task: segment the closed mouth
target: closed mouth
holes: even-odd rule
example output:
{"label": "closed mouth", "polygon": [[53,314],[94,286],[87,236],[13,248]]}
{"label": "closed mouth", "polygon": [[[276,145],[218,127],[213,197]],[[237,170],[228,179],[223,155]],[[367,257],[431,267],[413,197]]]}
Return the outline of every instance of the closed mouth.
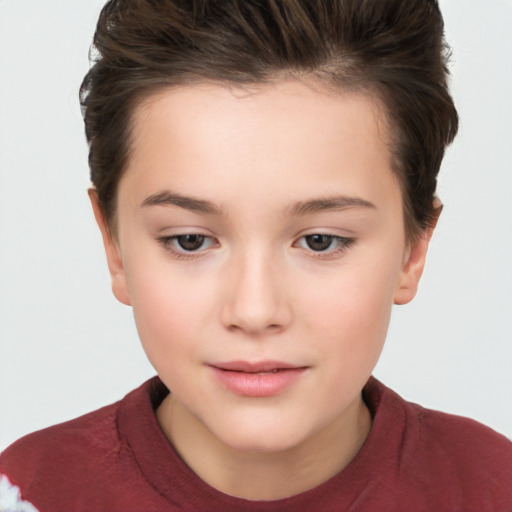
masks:
{"label": "closed mouth", "polygon": [[223,388],[237,395],[253,398],[268,398],[282,393],[299,381],[309,367],[284,363],[280,361],[271,361],[267,360],[258,362],[236,361],[208,364],[213,371],[216,378]]}
{"label": "closed mouth", "polygon": [[269,374],[292,370],[305,369],[305,366],[298,366],[278,361],[262,361],[258,362],[238,361],[230,361],[232,362],[214,363],[208,365],[219,370],[252,374]]}

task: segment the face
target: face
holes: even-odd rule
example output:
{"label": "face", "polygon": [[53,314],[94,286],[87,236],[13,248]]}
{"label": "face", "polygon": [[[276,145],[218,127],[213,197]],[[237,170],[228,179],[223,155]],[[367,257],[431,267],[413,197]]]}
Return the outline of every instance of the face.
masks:
{"label": "face", "polygon": [[350,415],[377,361],[385,339],[392,303],[405,303],[413,297],[422,270],[426,248],[425,238],[410,247],[405,240],[400,187],[392,171],[385,124],[378,102],[360,93],[334,94],[291,81],[247,91],[231,90],[219,85],[199,85],[170,89],[150,98],[136,110],[130,160],[118,188],[117,233],[114,241],[110,238],[97,205],[96,214],[103,231],[114,291],[120,301],[132,305],[143,348],[184,416],[201,424],[217,441],[236,449],[270,451],[285,450],[311,439],[329,425]]}

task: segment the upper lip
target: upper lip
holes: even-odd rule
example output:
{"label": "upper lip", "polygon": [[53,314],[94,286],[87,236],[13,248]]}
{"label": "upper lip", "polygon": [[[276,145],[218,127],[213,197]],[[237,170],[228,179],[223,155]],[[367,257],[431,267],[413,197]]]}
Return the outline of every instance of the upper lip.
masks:
{"label": "upper lip", "polygon": [[294,369],[305,368],[305,366],[296,365],[279,361],[266,360],[264,361],[255,362],[243,361],[234,361],[215,363],[208,365],[218,369],[230,371],[236,371],[250,373],[268,372],[270,371],[286,369]]}

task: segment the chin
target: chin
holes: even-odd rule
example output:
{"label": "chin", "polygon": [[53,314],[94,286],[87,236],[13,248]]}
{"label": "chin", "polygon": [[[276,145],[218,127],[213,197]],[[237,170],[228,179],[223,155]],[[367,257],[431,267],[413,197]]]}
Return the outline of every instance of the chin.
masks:
{"label": "chin", "polygon": [[226,444],[232,449],[239,452],[245,452],[267,454],[274,454],[281,453],[294,449],[299,443],[294,442],[287,438],[287,440],[249,437],[243,437],[241,436],[236,439],[230,438]]}
{"label": "chin", "polygon": [[237,425],[234,421],[228,427],[220,425],[218,439],[230,448],[237,451],[244,452],[255,452],[264,454],[281,453],[292,449],[303,443],[308,437],[307,432],[299,432],[293,424],[285,425],[272,422],[267,423],[254,421],[250,424],[243,422]]}

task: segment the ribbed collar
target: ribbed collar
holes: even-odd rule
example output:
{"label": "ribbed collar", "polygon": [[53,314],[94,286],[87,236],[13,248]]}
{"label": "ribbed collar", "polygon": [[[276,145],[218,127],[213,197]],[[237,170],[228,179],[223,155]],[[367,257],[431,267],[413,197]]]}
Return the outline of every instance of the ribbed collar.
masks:
{"label": "ribbed collar", "polygon": [[377,488],[383,484],[382,479],[393,480],[400,465],[399,457],[404,444],[403,431],[406,420],[405,401],[371,376],[363,391],[363,397],[372,414],[373,426],[367,439],[360,451],[347,467],[326,482],[310,490],[289,498],[273,501],[251,501],[233,497],[218,491],[199,478],[182,460],[162,432],[156,420],[155,410],[169,392],[158,377],[154,377],[125,397],[119,407],[117,421],[121,440],[128,445],[144,477],[157,492],[165,497],[180,510],[203,510],[206,504],[209,510],[220,510],[224,512],[289,511],[297,512],[302,510],[331,511],[335,500],[337,510],[350,510],[368,494],[377,492]]}

